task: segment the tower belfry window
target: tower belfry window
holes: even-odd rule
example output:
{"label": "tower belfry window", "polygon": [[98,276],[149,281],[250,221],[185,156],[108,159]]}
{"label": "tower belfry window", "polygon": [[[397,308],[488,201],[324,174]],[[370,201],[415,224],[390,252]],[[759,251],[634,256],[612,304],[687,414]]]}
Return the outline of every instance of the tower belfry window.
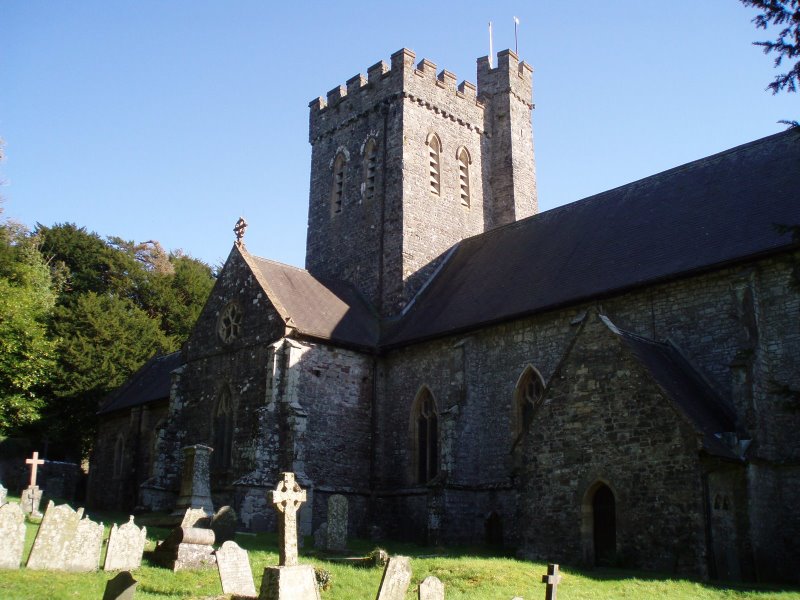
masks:
{"label": "tower belfry window", "polygon": [[369,200],[373,198],[375,194],[376,180],[377,154],[377,146],[374,138],[371,138],[368,142],[365,151],[365,182],[364,195],[365,199]]}
{"label": "tower belfry window", "polygon": [[461,203],[463,206],[470,207],[470,182],[469,173],[470,157],[466,149],[462,147],[459,151],[457,156],[459,175],[460,197]]}
{"label": "tower belfry window", "polygon": [[440,174],[441,166],[440,158],[441,152],[441,142],[436,134],[431,134],[428,139],[429,163],[429,176],[430,192],[436,195],[440,195],[441,191],[441,178]]}
{"label": "tower belfry window", "polygon": [[346,160],[344,155],[340,153],[337,156],[334,162],[333,177],[333,185],[331,205],[332,205],[332,213],[339,213],[342,211],[344,191],[345,166]]}

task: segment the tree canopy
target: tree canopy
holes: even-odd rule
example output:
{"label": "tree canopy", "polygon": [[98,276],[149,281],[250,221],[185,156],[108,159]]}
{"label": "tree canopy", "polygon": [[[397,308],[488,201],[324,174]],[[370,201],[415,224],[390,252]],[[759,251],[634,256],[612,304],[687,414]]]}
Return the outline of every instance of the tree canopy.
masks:
{"label": "tree canopy", "polygon": [[48,438],[61,454],[75,458],[89,449],[96,427],[96,413],[104,398],[154,355],[177,350],[186,339],[214,283],[214,273],[207,264],[178,252],[168,253],[156,240],[136,243],[116,237],[104,238],[75,224],[38,225],[33,233],[7,223],[0,226],[0,427],[0,437],[26,428],[26,433]]}
{"label": "tree canopy", "polygon": [[777,37],[774,41],[760,41],[753,44],[762,47],[765,54],[775,54],[774,67],[779,67],[783,64],[783,60],[795,61],[787,72],[778,75],[767,87],[775,94],[785,89],[790,92],[796,92],[798,81],[800,81],[800,0],[740,0],[744,5],[753,7],[761,11],[753,20],[757,28],[767,30],[770,25],[781,27]]}

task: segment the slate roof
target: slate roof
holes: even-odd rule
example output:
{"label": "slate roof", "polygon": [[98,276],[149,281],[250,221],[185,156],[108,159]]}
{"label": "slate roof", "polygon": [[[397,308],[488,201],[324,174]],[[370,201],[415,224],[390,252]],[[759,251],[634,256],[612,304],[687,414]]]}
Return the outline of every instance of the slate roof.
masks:
{"label": "slate roof", "polygon": [[699,373],[672,344],[656,342],[641,336],[619,329],[606,317],[601,315],[600,318],[631,352],[636,359],[648,372],[670,400],[694,425],[697,431],[703,434],[703,447],[708,453],[725,458],[739,460],[738,456],[718,438],[716,434],[737,431],[735,415],[732,410]]}
{"label": "slate roof", "polygon": [[699,272],[793,246],[790,234],[779,234],[775,224],[800,224],[800,130],[788,130],[661,173],[463,240],[456,246],[437,275],[381,342],[390,347],[466,330],[607,295],[639,286]]}
{"label": "slate roof", "polygon": [[378,342],[379,330],[378,319],[369,306],[351,285],[336,281],[323,281],[311,275],[308,271],[273,261],[245,254],[270,300],[288,325],[296,329],[299,333],[361,348],[375,348]]}
{"label": "slate roof", "polygon": [[100,415],[169,398],[171,382],[171,372],[183,364],[183,359],[179,351],[170,354],[153,357],[147,362],[119,388],[110,394],[108,398],[98,413]]}

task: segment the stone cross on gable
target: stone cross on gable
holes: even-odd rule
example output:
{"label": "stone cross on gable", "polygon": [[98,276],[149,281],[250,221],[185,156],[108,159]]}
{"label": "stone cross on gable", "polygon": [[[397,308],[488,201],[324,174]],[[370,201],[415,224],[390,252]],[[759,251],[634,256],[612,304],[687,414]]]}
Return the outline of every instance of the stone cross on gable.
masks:
{"label": "stone cross on gable", "polygon": [[548,574],[542,576],[542,583],[547,583],[545,600],[557,600],[557,587],[561,580],[561,577],[559,573],[559,564],[548,564]]}
{"label": "stone cross on gable", "polygon": [[235,226],[233,230],[236,235],[236,245],[240,247],[243,245],[243,240],[246,229],[248,225],[246,221],[243,217],[240,217]]}
{"label": "stone cross on gable", "polygon": [[38,452],[34,451],[31,459],[26,459],[25,463],[31,465],[30,487],[36,487],[36,483],[38,467],[39,465],[43,465],[45,461],[38,458]]}
{"label": "stone cross on gable", "polygon": [[283,472],[283,480],[279,482],[275,490],[271,492],[271,499],[277,509],[283,515],[279,522],[279,549],[281,566],[296,566],[298,562],[297,535],[297,513],[301,504],[305,502],[307,498],[305,490],[301,489],[295,478],[294,473]]}

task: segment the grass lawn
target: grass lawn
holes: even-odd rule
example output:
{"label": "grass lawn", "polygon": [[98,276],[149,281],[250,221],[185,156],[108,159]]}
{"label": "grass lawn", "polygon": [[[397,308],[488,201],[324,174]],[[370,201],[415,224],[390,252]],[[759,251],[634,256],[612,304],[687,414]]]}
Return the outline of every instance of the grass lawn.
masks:
{"label": "grass lawn", "polygon": [[[412,557],[413,579],[406,599],[417,599],[417,586],[427,575],[436,575],[444,582],[447,600],[509,600],[516,595],[527,599],[544,598],[544,585],[540,583],[547,565],[485,554],[467,549],[438,549],[441,555],[431,556],[432,549],[412,545],[387,543],[384,548],[393,554],[404,554]],[[561,566],[563,578],[558,590],[559,600],[577,600],[663,598],[687,600],[752,598],[760,600],[800,600],[800,589],[771,586],[713,584],[648,573],[614,570],[579,570]],[[102,598],[105,582],[115,574],[103,572],[76,574],[47,571],[32,571],[22,568],[18,571],[0,571],[0,600]],[[151,562],[148,554],[155,546],[155,540],[165,538],[168,530],[148,527],[148,541],[142,568],[132,573],[139,582],[136,594],[137,600],[196,599],[224,599],[216,569],[174,573]],[[332,586],[321,593],[323,600],[375,600],[383,570],[375,568],[361,568],[316,556],[309,550],[301,553],[301,561],[328,570],[332,575]],[[278,563],[277,540],[275,534],[239,535],[236,542],[248,550],[255,581],[258,589],[264,567]],[[105,522],[107,537],[111,522],[127,523],[127,515],[96,513],[91,518]],[[39,524],[28,523],[24,558],[26,561]],[[353,555],[366,555],[374,546],[368,542],[352,540]],[[307,538],[306,549],[312,546]]]}

